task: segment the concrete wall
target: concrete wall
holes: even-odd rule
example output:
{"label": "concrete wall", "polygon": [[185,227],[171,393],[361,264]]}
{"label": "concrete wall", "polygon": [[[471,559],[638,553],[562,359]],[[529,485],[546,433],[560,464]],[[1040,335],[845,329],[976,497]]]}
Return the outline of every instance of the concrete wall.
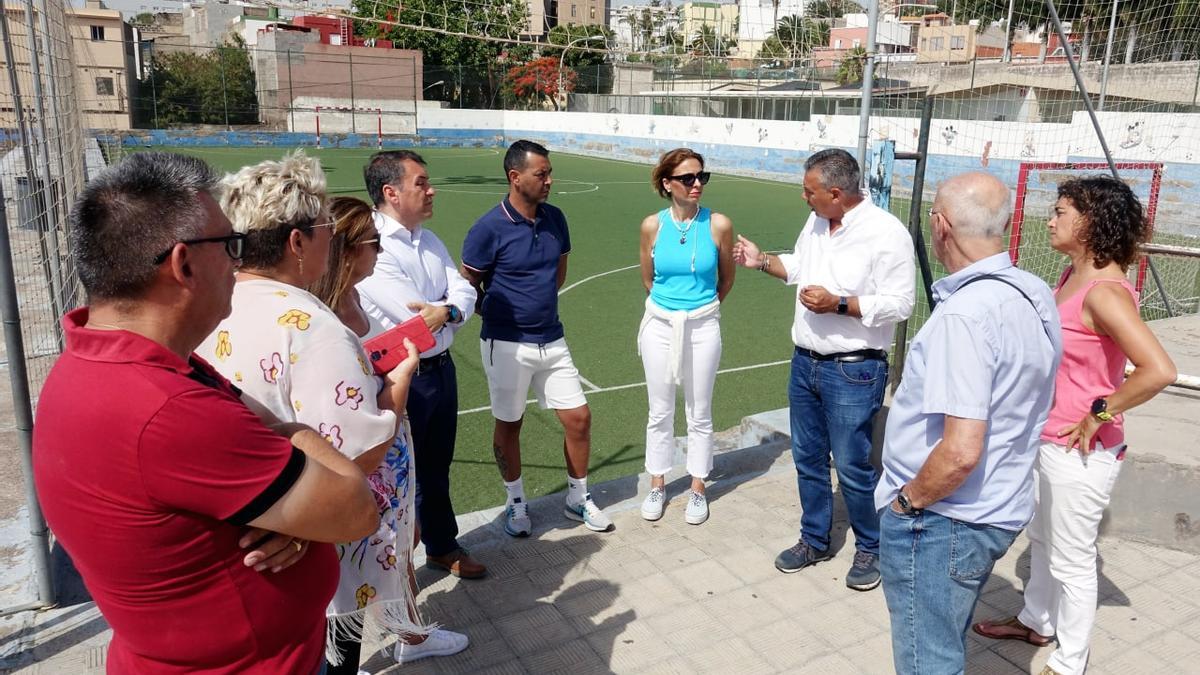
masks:
{"label": "concrete wall", "polygon": [[[273,30],[260,33],[260,48],[254,52],[255,70],[259,86],[261,116],[264,122],[283,128],[291,128],[293,116],[288,108],[308,108],[311,117],[311,107],[316,104],[363,108],[370,107],[398,113],[414,111],[414,102],[423,98],[421,82],[423,64],[421,51],[318,44],[319,34],[285,30]],[[295,127],[306,130],[315,129],[312,123],[301,125],[297,119]],[[415,126],[402,130],[398,129],[393,133],[414,133]]]}

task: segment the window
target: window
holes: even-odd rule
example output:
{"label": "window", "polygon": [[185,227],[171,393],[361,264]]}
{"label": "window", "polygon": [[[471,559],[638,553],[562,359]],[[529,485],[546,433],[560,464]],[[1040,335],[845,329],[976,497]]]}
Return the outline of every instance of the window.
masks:
{"label": "window", "polygon": [[842,48],[842,41],[841,39],[837,39],[836,38],[834,47],[838,49]]}
{"label": "window", "polygon": [[576,5],[572,4],[571,7],[571,17],[574,18],[576,17]]}
{"label": "window", "polygon": [[596,17],[596,8],[597,7],[593,6],[590,9],[590,17],[593,21]]}
{"label": "window", "polygon": [[113,77],[99,77],[95,79],[97,96],[113,96],[115,93]]}
{"label": "window", "polygon": [[928,40],[925,38],[921,38],[920,41],[920,49],[924,51],[927,47]]}
{"label": "window", "polygon": [[930,39],[930,45],[931,49],[935,51],[944,49],[944,37],[936,37]]}
{"label": "window", "polygon": [[861,45],[861,40],[859,39],[854,39],[852,45],[852,47],[858,49]]}
{"label": "window", "polygon": [[956,50],[962,50],[966,48],[966,41],[964,36],[952,36],[951,39],[951,49]]}
{"label": "window", "polygon": [[92,25],[90,27],[91,41],[105,41],[105,35],[104,26],[100,26]]}

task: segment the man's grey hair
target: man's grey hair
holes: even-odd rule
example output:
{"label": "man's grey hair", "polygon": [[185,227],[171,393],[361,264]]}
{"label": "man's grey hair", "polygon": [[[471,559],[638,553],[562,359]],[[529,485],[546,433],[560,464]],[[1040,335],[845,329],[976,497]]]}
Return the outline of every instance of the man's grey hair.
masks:
{"label": "man's grey hair", "polygon": [[139,298],[151,287],[157,271],[154,258],[180,241],[200,236],[205,227],[207,214],[199,196],[204,192],[217,199],[221,177],[208,164],[197,158],[162,152],[140,152],[103,171],[86,185],[73,206],[70,217],[69,247],[81,281],[91,300],[129,300]]}
{"label": "man's grey hair", "polygon": [[988,239],[1003,238],[1008,229],[1012,214],[1012,203],[1010,190],[998,178],[982,172],[974,172],[953,177],[939,189],[937,197],[940,209],[953,226],[957,234],[964,237]]}
{"label": "man's grey hair", "polygon": [[808,158],[804,164],[805,172],[816,171],[822,184],[826,190],[837,188],[846,193],[858,194],[860,190],[861,173],[858,163],[852,155],[845,150],[834,148],[819,151]]}

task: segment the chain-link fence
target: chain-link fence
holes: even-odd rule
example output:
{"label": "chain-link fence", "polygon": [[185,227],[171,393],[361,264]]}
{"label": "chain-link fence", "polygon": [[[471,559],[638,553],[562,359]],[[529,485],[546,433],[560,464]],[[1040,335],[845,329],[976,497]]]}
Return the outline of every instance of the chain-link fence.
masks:
{"label": "chain-link fence", "polygon": [[64,342],[59,319],[65,311],[82,303],[81,287],[66,249],[70,203],[88,178],[88,167],[101,161],[93,143],[86,142],[73,41],[79,29],[60,0],[30,0],[15,4],[8,0],[0,0],[0,33],[3,40],[6,86],[0,87],[0,188],[4,226],[0,236],[0,281],[0,297],[5,333],[3,361],[9,374],[16,432],[6,445],[20,449],[38,587],[38,604],[54,601],[48,566],[48,535],[33,495],[30,456],[32,409],[42,385]]}

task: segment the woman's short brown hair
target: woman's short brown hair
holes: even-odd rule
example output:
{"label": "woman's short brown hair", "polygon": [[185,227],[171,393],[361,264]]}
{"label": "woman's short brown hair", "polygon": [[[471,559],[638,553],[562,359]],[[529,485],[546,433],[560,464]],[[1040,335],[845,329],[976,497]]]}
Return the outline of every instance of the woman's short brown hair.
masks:
{"label": "woman's short brown hair", "polygon": [[360,198],[340,196],[331,200],[329,208],[335,226],[329,249],[329,263],[326,273],[308,289],[331,309],[336,310],[348,287],[355,260],[354,249],[375,234],[373,214],[373,208]]}
{"label": "woman's short brown hair", "polygon": [[669,193],[663,186],[663,181],[673,176],[677,167],[688,159],[698,160],[703,170],[705,163],[703,156],[688,148],[677,148],[662,155],[659,161],[652,171],[652,185],[660,196],[664,198],[669,198]]}

